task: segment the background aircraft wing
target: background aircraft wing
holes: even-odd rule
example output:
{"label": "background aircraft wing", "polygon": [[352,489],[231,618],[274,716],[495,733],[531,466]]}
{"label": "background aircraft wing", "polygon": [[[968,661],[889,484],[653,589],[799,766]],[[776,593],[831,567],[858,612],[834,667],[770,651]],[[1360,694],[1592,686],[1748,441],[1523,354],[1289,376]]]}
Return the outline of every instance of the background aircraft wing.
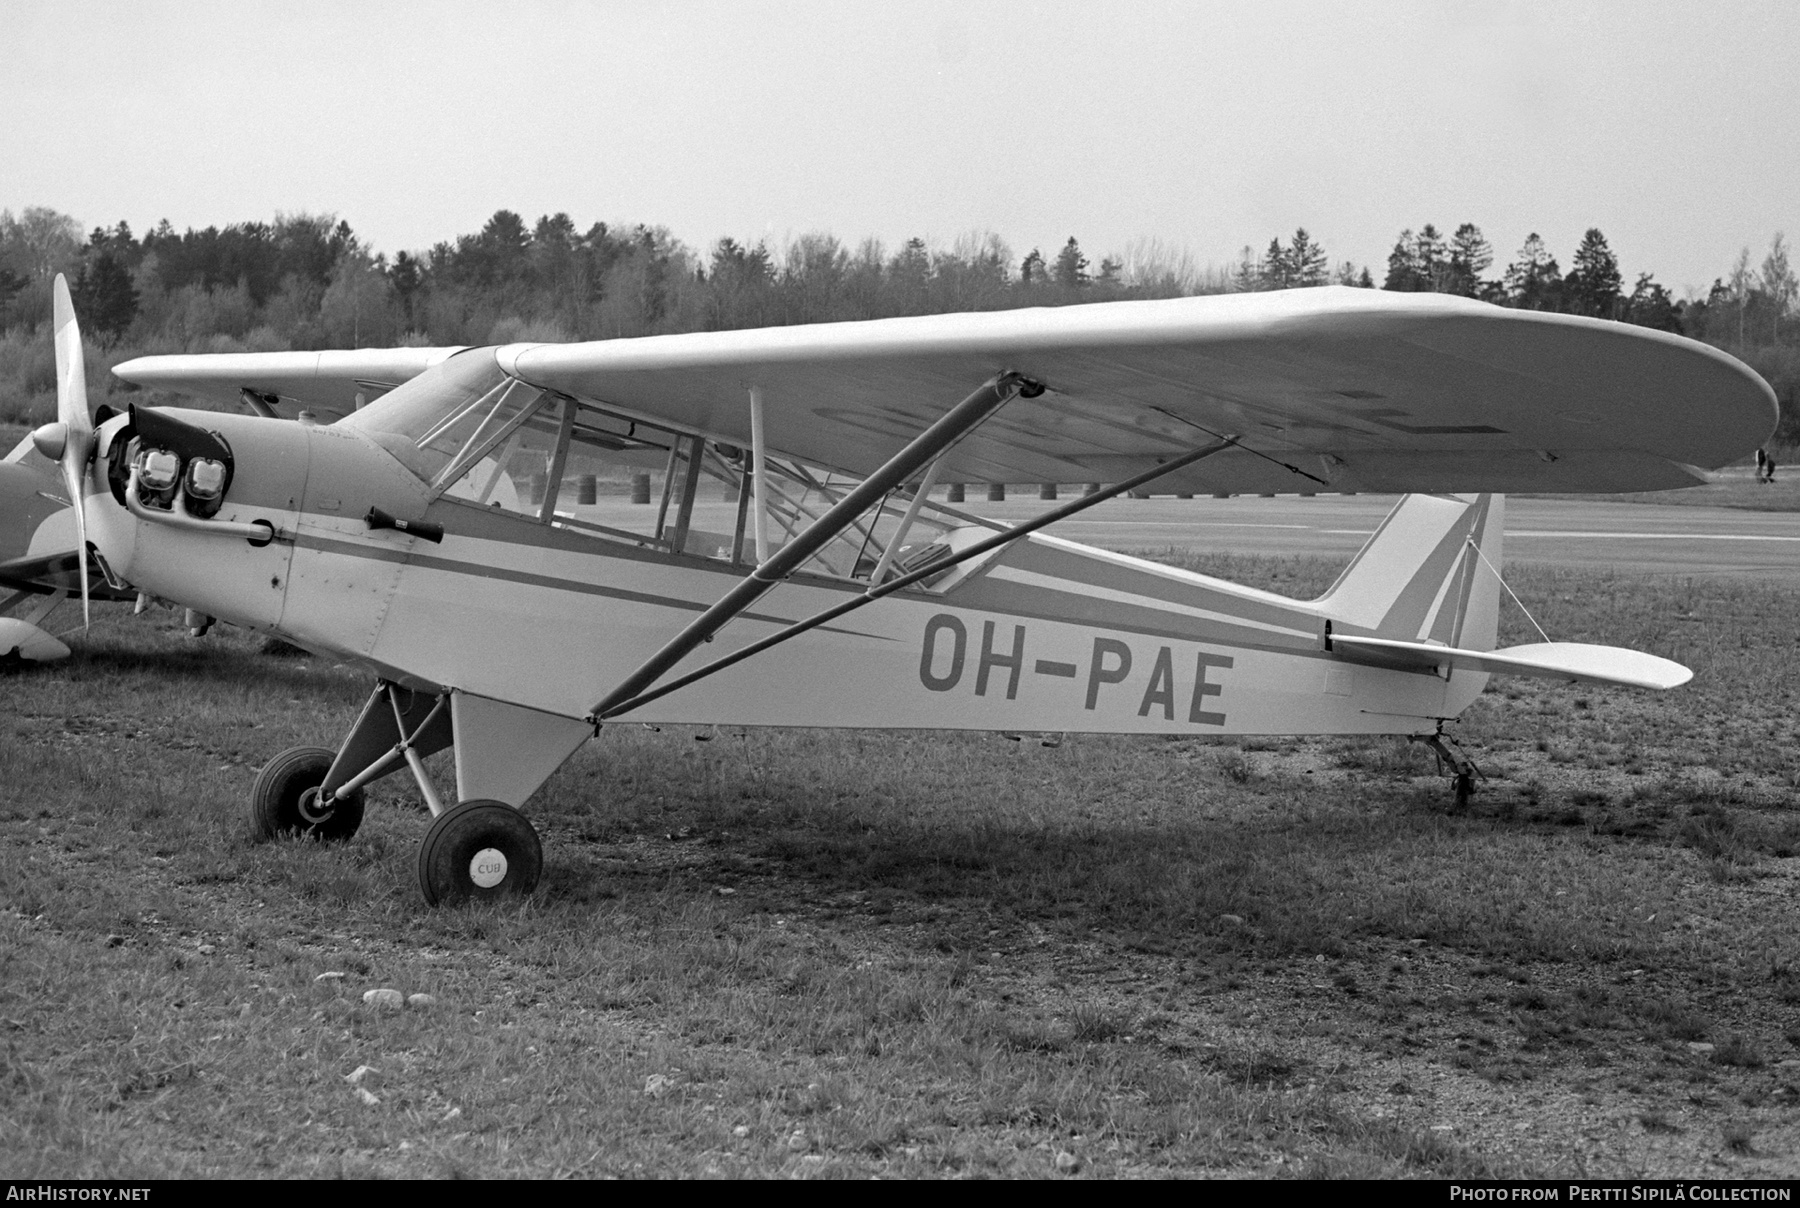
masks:
{"label": "background aircraft wing", "polygon": [[275,414],[292,420],[302,408],[314,412],[321,422],[331,422],[358,408],[359,395],[365,405],[459,350],[453,347],[250,353],[170,355],[143,357],[121,363],[112,371],[122,379],[150,389],[195,395],[237,412],[246,406],[242,392],[249,389]]}
{"label": "background aircraft wing", "polygon": [[1045,395],[1014,401],[951,452],[940,481],[1027,483],[1117,481],[1222,433],[1240,436],[1244,447],[1206,460],[1158,483],[1160,491],[1629,491],[1693,485],[1708,470],[1745,456],[1775,428],[1778,407],[1768,384],[1727,354],[1679,336],[1598,320],[1507,309],[1454,296],[1327,288],[676,335],[561,345],[512,345],[498,351],[504,368],[535,384],[738,444],[750,444],[749,388],[763,391],[768,448],[815,465],[865,474],[991,375],[1010,368],[1045,383]]}
{"label": "background aircraft wing", "polygon": [[[0,594],[12,589],[77,592],[80,585],[80,569],[76,553],[72,550],[0,561]],[[92,576],[90,598],[96,600],[135,600],[137,592],[115,590],[108,585],[96,567],[90,567]]]}

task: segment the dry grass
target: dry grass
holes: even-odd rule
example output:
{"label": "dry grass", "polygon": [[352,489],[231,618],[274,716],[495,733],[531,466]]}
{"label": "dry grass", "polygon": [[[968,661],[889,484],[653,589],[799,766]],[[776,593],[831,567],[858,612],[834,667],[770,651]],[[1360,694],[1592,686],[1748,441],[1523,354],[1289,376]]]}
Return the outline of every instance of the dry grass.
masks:
{"label": "dry grass", "polygon": [[[1460,814],[1423,753],[1392,740],[1213,742],[1073,737],[1054,749],[971,734],[613,729],[570,762],[532,805],[550,862],[538,900],[519,912],[429,911],[410,886],[423,813],[400,780],[378,785],[362,835],[345,847],[249,843],[241,804],[256,765],[287,745],[337,741],[366,689],[359,679],[314,659],[269,659],[240,633],[187,642],[167,617],[131,622],[113,609],[66,666],[0,681],[0,1167],[16,1178],[247,1175],[1056,1175],[1162,1174],[1481,1177],[1582,1172],[1789,1171],[1800,957],[1788,908],[1796,817],[1794,593],[1742,584],[1680,585],[1521,569],[1513,582],[1555,637],[1636,644],[1691,662],[1695,684],[1660,696],[1511,681],[1473,708],[1461,733],[1491,779]],[[1485,1106],[1530,1093],[1535,1114],[1590,1112],[1620,1121],[1617,1141],[1483,1124]],[[1302,594],[1334,566],[1215,558],[1204,567]],[[360,1001],[376,985],[436,995],[435,1008],[378,1014]],[[344,1075],[372,1065],[367,1105]]]}

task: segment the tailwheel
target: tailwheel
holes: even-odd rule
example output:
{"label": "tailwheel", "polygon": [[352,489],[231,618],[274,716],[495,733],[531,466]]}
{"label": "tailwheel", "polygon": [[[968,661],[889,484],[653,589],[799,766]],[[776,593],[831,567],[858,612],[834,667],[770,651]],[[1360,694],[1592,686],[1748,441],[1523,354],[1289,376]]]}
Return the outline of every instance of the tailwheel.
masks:
{"label": "tailwheel", "polygon": [[542,847],[533,826],[517,809],[494,800],[471,800],[445,811],[434,819],[419,847],[417,866],[419,886],[427,903],[434,906],[519,899],[531,894],[542,870]]}
{"label": "tailwheel", "polygon": [[1444,731],[1441,721],[1437,731],[1430,736],[1412,735],[1410,740],[1421,742],[1431,748],[1436,756],[1439,773],[1450,776],[1457,808],[1467,807],[1475,790],[1476,780],[1485,776],[1476,765]]}
{"label": "tailwheel", "polygon": [[250,800],[251,824],[260,838],[294,835],[332,841],[348,839],[356,833],[364,814],[365,798],[361,788],[337,800],[321,801],[319,789],[335,759],[335,751],[318,747],[297,747],[279,753],[264,766],[255,781]]}

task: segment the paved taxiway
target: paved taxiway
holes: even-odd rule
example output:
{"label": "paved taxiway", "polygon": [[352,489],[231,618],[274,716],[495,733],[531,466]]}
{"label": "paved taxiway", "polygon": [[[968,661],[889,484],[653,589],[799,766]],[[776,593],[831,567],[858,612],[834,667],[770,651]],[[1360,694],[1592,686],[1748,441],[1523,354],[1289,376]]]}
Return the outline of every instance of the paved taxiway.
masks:
{"label": "paved taxiway", "polygon": [[[1522,498],[1507,498],[1505,561],[1618,569],[1623,572],[1681,576],[1740,576],[1800,583],[1800,513],[1760,512],[1729,508]],[[1367,539],[1398,497],[1321,495],[1312,497],[1111,500],[1049,530],[1068,539],[1112,549],[1181,549],[1240,554],[1284,555],[1311,554],[1348,560]],[[999,520],[1019,520],[1058,505],[1027,498],[994,502],[971,497],[966,509]]]}

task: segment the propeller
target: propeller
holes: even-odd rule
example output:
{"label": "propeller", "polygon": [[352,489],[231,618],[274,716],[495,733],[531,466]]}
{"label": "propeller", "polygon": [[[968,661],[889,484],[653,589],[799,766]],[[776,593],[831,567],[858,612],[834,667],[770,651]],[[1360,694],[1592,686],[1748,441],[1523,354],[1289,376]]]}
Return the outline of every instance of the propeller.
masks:
{"label": "propeller", "polygon": [[90,623],[88,553],[86,531],[84,482],[88,460],[94,447],[94,429],[88,405],[81,338],[66,278],[59,273],[54,281],[53,304],[54,336],[57,371],[58,417],[55,422],[41,426],[32,433],[32,441],[40,453],[60,463],[64,485],[75,513],[78,562],[85,629]]}

